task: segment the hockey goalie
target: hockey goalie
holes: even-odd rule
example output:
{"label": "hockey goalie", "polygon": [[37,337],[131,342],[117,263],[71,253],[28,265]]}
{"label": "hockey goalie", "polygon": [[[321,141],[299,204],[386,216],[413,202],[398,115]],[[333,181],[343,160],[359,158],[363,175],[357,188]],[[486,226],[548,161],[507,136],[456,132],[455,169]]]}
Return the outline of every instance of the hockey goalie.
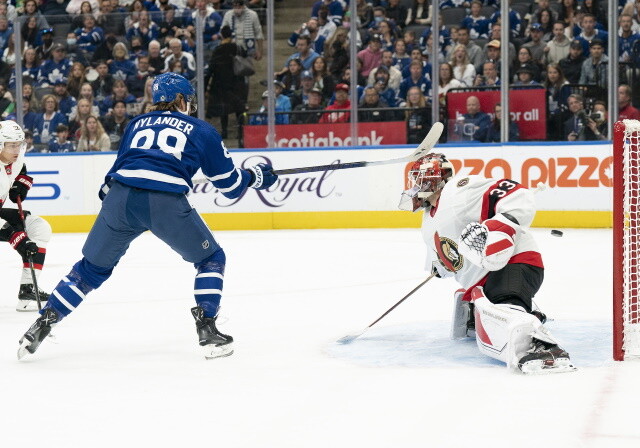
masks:
{"label": "hockey goalie", "polygon": [[427,266],[441,278],[453,276],[462,287],[455,294],[451,338],[456,339],[475,336],[478,348],[483,353],[527,374],[557,373],[576,370],[567,354],[544,325],[546,318],[544,314],[534,309],[532,299],[543,282],[544,268],[541,256],[529,229],[536,212],[533,192],[514,181],[507,179],[489,179],[479,176],[455,176],[453,166],[444,155],[431,153],[414,162],[409,171],[409,189],[403,192],[400,208],[415,211],[425,209],[421,232],[428,249]]}

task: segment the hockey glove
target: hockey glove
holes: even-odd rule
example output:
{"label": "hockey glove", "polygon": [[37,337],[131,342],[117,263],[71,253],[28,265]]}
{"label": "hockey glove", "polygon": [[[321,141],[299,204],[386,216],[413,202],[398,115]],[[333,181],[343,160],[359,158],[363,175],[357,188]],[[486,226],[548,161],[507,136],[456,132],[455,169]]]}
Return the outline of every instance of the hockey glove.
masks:
{"label": "hockey glove", "polygon": [[487,270],[492,271],[496,271],[502,269],[508,262],[515,250],[515,239],[520,226],[502,215],[496,215],[494,218],[487,220],[482,223],[474,222],[468,224],[462,232],[459,241],[459,248],[460,254],[467,258],[470,262]]}
{"label": "hockey glove", "polygon": [[20,255],[24,257],[29,258],[37,254],[39,249],[36,243],[27,238],[27,234],[23,231],[18,231],[13,233],[9,239],[9,243]]}
{"label": "hockey glove", "polygon": [[260,190],[268,188],[274,184],[279,177],[273,172],[273,168],[271,165],[264,163],[259,164],[249,168],[248,171],[251,175],[251,179],[248,186],[257,190]]}
{"label": "hockey glove", "polygon": [[33,178],[27,175],[20,174],[16,177],[12,186],[9,191],[9,197],[12,202],[17,203],[18,197],[22,202],[26,199],[28,192],[32,185]]}

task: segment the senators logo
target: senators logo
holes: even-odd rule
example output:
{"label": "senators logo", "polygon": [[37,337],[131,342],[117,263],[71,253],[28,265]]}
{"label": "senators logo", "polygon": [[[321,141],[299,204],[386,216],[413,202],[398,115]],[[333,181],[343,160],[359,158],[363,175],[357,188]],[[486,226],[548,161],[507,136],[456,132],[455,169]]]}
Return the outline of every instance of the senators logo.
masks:
{"label": "senators logo", "polygon": [[464,260],[463,256],[459,254],[457,244],[450,239],[445,237],[441,238],[437,232],[434,233],[434,241],[440,263],[449,271],[454,273],[460,270],[464,264]]}

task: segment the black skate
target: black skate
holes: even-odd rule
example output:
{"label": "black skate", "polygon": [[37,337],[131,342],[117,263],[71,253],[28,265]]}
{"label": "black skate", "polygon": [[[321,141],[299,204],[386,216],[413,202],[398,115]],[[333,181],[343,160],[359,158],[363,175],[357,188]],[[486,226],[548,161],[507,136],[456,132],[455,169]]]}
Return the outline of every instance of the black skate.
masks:
{"label": "black skate", "polygon": [[525,374],[539,374],[568,372],[577,370],[572,364],[568,353],[558,345],[533,338],[531,345],[531,349],[518,361],[518,368]]}
{"label": "black skate", "polygon": [[32,354],[36,351],[42,342],[51,332],[52,326],[56,324],[59,320],[59,317],[55,310],[50,308],[43,311],[45,312],[40,316],[19,341],[20,345],[18,352],[18,360],[22,359],[27,353]]}
{"label": "black skate", "polygon": [[199,339],[199,345],[203,347],[205,358],[210,359],[220,357],[230,356],[233,352],[233,337],[220,333],[215,326],[216,317],[210,318],[204,317],[204,309],[198,306],[191,309],[192,314],[196,321],[196,326]]}
{"label": "black skate", "polygon": [[[18,303],[16,307],[16,311],[23,312],[36,311],[38,310],[36,294],[35,293],[35,289],[33,284],[21,284],[18,297]],[[38,289],[39,293],[40,300],[43,305],[48,299],[50,295],[42,290]]]}

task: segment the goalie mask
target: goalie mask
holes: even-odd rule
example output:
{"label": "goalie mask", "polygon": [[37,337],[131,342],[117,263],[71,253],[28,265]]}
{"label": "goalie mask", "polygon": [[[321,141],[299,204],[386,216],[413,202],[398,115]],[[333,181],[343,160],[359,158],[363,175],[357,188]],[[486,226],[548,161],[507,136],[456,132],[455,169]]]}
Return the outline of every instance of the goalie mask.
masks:
{"label": "goalie mask", "polygon": [[399,206],[400,210],[412,211],[414,212],[426,207],[430,207],[428,201],[431,196],[442,189],[450,178],[454,176],[454,169],[452,163],[448,161],[443,154],[431,153],[422,157],[413,163],[410,168],[408,174],[409,189],[403,192]]}

